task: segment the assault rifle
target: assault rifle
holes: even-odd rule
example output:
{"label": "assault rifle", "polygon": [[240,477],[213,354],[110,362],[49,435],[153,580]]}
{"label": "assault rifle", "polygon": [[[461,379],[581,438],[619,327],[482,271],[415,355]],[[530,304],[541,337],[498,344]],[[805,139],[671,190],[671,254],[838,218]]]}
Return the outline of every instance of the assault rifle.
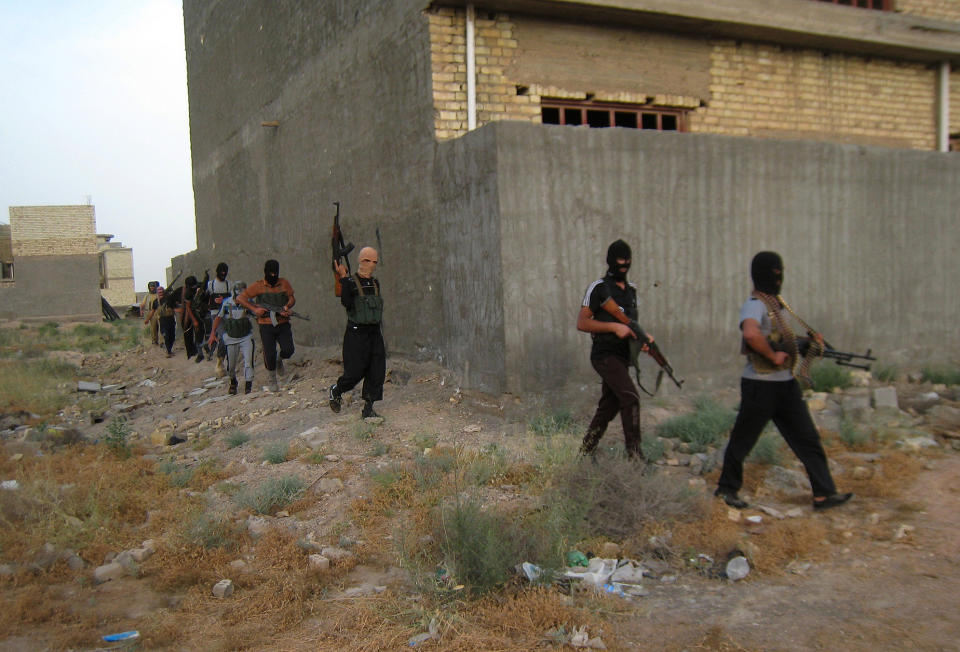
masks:
{"label": "assault rifle", "polygon": [[[858,354],[839,351],[833,348],[830,344],[824,340],[824,345],[822,353],[823,358],[833,359],[837,365],[851,367],[869,371],[871,366],[869,363],[864,364],[854,362],[854,360],[876,361],[876,358],[871,355],[872,349],[868,348],[865,354]],[[797,337],[796,339],[798,354],[801,358],[806,355],[811,345],[811,337]],[[771,343],[771,348],[775,351],[787,351],[784,341],[774,343]]]}
{"label": "assault rifle", "polygon": [[288,310],[283,306],[274,305],[257,301],[256,305],[267,310],[269,313],[271,324],[275,327],[279,324],[277,317],[281,312],[286,311],[289,316],[303,320],[310,321],[309,316],[304,315],[292,310]]}
{"label": "assault rifle", "polygon": [[[600,306],[620,322],[628,326],[638,339],[630,341],[630,351],[631,363],[635,369],[638,385],[648,395],[653,396],[660,387],[664,373],[681,389],[684,381],[676,379],[672,367],[667,360],[656,343],[645,332],[636,321],[629,318],[622,309],[612,298],[609,298]],[[652,394],[644,388],[639,379],[640,371],[638,363],[638,357],[644,345],[646,345],[648,354],[658,364],[661,369],[657,376],[654,392]]]}
{"label": "assault rifle", "polygon": [[339,276],[337,273],[337,265],[342,259],[349,275],[350,273],[350,265],[348,255],[354,248],[353,243],[345,243],[339,223],[340,211],[340,201],[333,202],[336,207],[336,213],[333,224],[331,237],[332,259],[332,267],[335,279],[335,296],[341,296],[342,290]]}

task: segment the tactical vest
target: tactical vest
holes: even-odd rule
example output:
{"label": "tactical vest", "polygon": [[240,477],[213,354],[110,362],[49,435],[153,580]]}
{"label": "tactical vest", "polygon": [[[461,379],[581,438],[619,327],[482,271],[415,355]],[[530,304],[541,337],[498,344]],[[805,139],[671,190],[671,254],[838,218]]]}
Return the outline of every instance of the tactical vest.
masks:
{"label": "tactical vest", "polygon": [[229,281],[219,281],[219,279],[213,279],[207,287],[209,296],[208,303],[208,309],[212,311],[218,311],[222,304],[218,304],[216,301],[217,298],[224,299],[231,296],[230,285]]}
{"label": "tactical vest", "polygon": [[228,310],[228,316],[224,321],[226,334],[233,338],[237,339],[245,337],[252,332],[252,325],[250,320],[247,315],[247,310],[235,304]]}
{"label": "tactical vest", "polygon": [[284,310],[288,301],[288,296],[286,292],[265,292],[260,294],[255,298],[258,305],[269,310],[278,311]]}
{"label": "tactical vest", "polygon": [[378,284],[375,280],[369,288],[373,290],[373,294],[366,294],[367,287],[362,286],[357,279],[356,286],[358,290],[358,294],[355,298],[352,308],[347,312],[349,320],[356,324],[379,324],[382,318],[383,306],[383,302],[382,298],[379,294],[379,288]]}

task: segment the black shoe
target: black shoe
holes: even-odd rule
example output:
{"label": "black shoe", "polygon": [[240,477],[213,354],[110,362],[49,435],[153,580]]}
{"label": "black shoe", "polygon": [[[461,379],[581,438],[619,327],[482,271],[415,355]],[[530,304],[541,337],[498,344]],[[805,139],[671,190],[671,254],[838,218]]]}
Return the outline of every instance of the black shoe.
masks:
{"label": "black shoe", "polygon": [[204,357],[202,352],[198,351],[196,355],[195,362],[199,363],[203,361]]}
{"label": "black shoe", "polygon": [[816,510],[823,510],[842,505],[847,502],[853,497],[853,493],[850,492],[846,493],[835,493],[819,501],[815,500],[813,502],[813,508]]}
{"label": "black shoe", "polygon": [[246,381],[244,387],[244,394],[248,394],[251,392],[252,388],[252,381]]}
{"label": "black shoe", "polygon": [[722,499],[729,506],[738,509],[744,509],[750,505],[738,496],[736,492],[723,491],[719,488],[715,491],[714,495]]}
{"label": "black shoe", "polygon": [[232,395],[236,395],[238,391],[238,381],[234,378],[232,378],[229,385],[228,394]]}
{"label": "black shoe", "polygon": [[333,412],[338,413],[340,412],[342,404],[342,395],[336,391],[336,384],[330,386],[328,393],[329,401],[329,406]]}
{"label": "black shoe", "polygon": [[368,400],[365,404],[361,414],[362,418],[378,418],[381,416],[375,412],[373,408],[373,402]]}

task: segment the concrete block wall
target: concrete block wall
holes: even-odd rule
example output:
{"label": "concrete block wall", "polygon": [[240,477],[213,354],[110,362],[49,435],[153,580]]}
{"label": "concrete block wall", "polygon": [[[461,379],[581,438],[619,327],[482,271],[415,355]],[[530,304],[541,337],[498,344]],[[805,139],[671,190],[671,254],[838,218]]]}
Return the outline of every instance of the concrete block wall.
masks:
{"label": "concrete block wall", "polygon": [[95,222],[94,205],[78,205],[76,206],[22,206],[9,208],[14,257],[37,256],[84,255],[96,253]]}
{"label": "concrete block wall", "polygon": [[12,251],[11,228],[9,224],[0,224],[0,262],[12,262]]}
{"label": "concrete block wall", "polygon": [[[935,124],[936,72],[928,65],[807,49],[783,48],[772,44],[704,39],[626,28],[555,23],[522,16],[480,13],[476,21],[478,125],[501,120],[539,123],[541,97],[613,101],[687,109],[691,132],[781,138],[798,138],[930,150],[936,148]],[[465,11],[452,8],[435,8],[429,13],[435,132],[440,141],[466,133]],[[960,99],[951,104],[960,112]],[[958,97],[955,83],[950,96]],[[916,7],[917,13],[934,10]]]}
{"label": "concrete block wall", "polygon": [[894,9],[899,12],[907,13],[934,19],[954,21],[960,21],[960,3],[956,0],[894,0]]}
{"label": "concrete block wall", "polygon": [[101,294],[112,306],[119,307],[133,305],[136,301],[133,271],[133,257],[131,248],[117,247],[102,249],[100,254],[102,261],[102,270],[104,274],[104,285],[101,289]]}

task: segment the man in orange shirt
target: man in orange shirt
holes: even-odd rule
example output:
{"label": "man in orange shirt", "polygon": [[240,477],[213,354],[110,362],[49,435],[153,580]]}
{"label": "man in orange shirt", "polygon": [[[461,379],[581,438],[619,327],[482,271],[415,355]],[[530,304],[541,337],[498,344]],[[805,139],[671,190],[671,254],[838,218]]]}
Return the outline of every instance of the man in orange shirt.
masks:
{"label": "man in orange shirt", "polygon": [[[283,360],[291,358],[295,350],[290,322],[290,311],[296,303],[292,286],[286,279],[279,276],[279,262],[272,259],[265,262],[264,278],[253,283],[237,297],[237,302],[248,309],[256,315],[260,333],[265,367],[268,373],[268,388],[274,392],[279,391],[277,375],[283,376],[285,372]],[[279,345],[279,359],[276,353]]]}

